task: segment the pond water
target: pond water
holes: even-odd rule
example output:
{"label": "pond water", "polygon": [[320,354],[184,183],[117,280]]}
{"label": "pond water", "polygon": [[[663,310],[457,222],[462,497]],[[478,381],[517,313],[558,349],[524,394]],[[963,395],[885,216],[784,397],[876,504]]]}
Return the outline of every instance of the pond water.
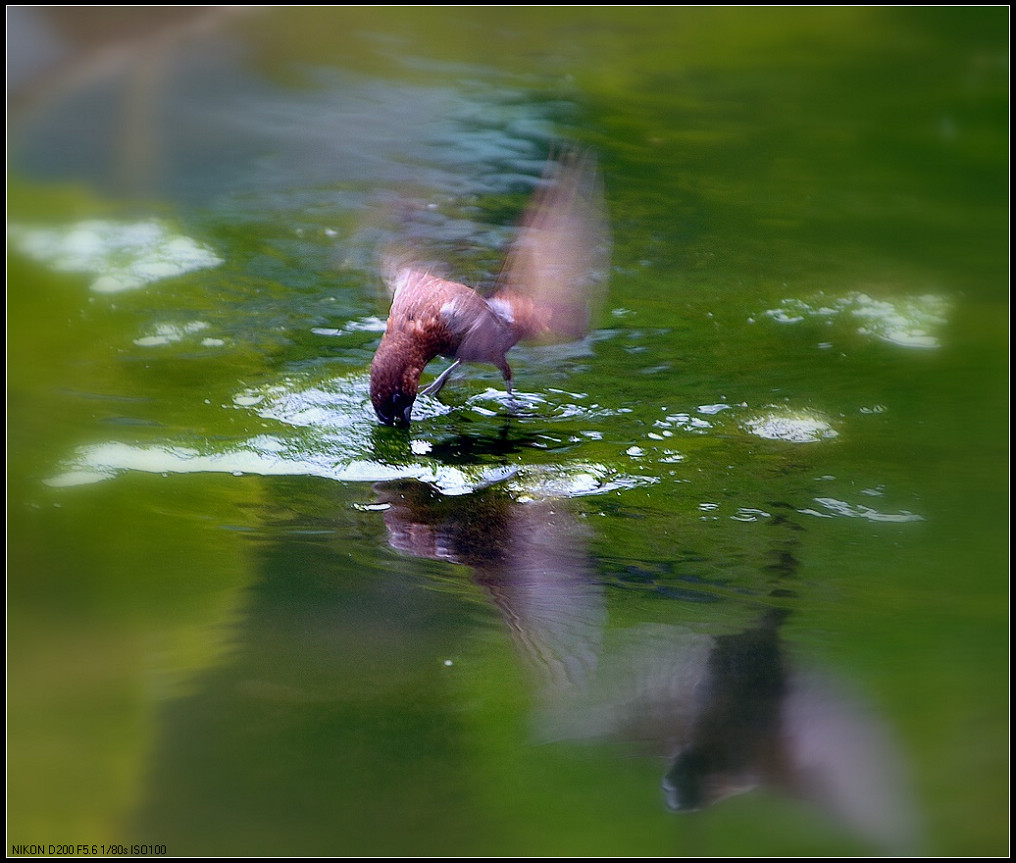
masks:
{"label": "pond water", "polygon": [[[172,855],[800,855],[862,853],[1006,854],[1008,846],[1008,9],[337,8],[122,11],[118,9],[8,9],[8,852],[143,843]],[[387,242],[411,237],[470,285],[489,286],[548,153],[568,141],[597,155],[614,235],[608,295],[592,333],[579,343],[513,349],[514,398],[493,366],[464,366],[437,398],[420,398],[409,431],[379,426],[369,404],[367,375],[388,311],[376,253]]]}

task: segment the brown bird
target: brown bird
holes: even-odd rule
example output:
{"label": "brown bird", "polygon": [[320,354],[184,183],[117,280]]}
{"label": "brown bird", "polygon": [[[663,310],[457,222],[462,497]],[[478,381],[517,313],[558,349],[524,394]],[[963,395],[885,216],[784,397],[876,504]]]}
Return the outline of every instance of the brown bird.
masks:
{"label": "brown bird", "polygon": [[609,236],[601,181],[592,156],[570,152],[548,162],[543,178],[522,219],[519,235],[511,246],[492,294],[486,298],[468,286],[441,278],[426,267],[390,254],[384,264],[384,273],[393,301],[385,332],[371,365],[370,393],[374,409],[382,424],[408,426],[424,368],[438,354],[455,360],[423,393],[436,396],[453,370],[463,361],[491,363],[502,371],[509,394],[512,390],[512,371],[504,355],[520,340],[551,342],[581,338],[588,331],[596,301],[602,296],[609,260]]}

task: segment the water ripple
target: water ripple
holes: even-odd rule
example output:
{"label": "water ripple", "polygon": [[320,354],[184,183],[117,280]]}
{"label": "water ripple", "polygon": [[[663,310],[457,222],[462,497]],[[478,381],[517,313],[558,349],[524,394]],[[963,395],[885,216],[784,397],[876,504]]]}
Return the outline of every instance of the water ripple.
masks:
{"label": "water ripple", "polygon": [[924,521],[923,517],[917,514],[906,511],[902,511],[898,513],[884,513],[863,505],[855,505],[833,498],[814,498],[815,502],[819,504],[825,511],[820,511],[809,508],[798,510],[803,514],[824,518],[844,517],[857,518],[880,522],[893,522],[898,523],[905,522]]}
{"label": "water ripple", "polygon": [[[238,392],[227,407],[280,423],[280,429],[229,442],[131,444],[113,441],[81,448],[62,473],[45,481],[52,487],[66,487],[106,480],[128,471],[164,474],[201,473],[272,476],[294,475],[319,477],[339,481],[372,483],[400,479],[415,479],[429,484],[448,495],[466,494],[503,481],[521,498],[569,497],[603,493],[655,482],[654,478],[630,476],[607,464],[578,460],[552,465],[492,464],[480,463],[449,465],[431,455],[434,446],[422,429],[405,442],[377,426],[370,409],[365,375],[314,383],[289,378],[277,384]],[[449,413],[454,409],[428,398],[421,413],[424,418]]]}

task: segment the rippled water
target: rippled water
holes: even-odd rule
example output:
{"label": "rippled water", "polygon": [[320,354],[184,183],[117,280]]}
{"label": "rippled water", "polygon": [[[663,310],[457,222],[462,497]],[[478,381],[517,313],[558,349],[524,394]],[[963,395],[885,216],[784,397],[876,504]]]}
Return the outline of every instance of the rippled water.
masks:
{"label": "rippled water", "polygon": [[[110,8],[85,17],[9,9],[10,134],[8,224],[8,828],[13,854],[31,845],[157,843],[171,854],[501,855],[998,854],[1007,846],[1007,43],[1007,10],[705,10],[440,9],[168,10],[147,21]],[[603,172],[614,237],[608,300],[592,333],[579,343],[513,349],[514,395],[491,366],[462,367],[437,398],[420,397],[409,432],[378,426],[368,399],[369,364],[388,313],[376,253],[392,240],[423,246],[457,278],[488,289],[549,151],[563,140],[591,147]]]}

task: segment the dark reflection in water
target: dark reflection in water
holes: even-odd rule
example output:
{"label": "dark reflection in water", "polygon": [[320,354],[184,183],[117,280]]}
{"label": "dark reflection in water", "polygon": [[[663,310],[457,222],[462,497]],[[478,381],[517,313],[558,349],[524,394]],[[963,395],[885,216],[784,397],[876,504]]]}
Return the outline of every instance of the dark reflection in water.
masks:
{"label": "dark reflection in water", "polygon": [[392,547],[407,554],[462,563],[472,569],[474,582],[484,587],[498,608],[522,659],[533,671],[537,694],[536,735],[539,740],[598,739],[638,743],[669,761],[662,783],[665,804],[674,811],[693,811],[755,788],[771,788],[814,803],[866,840],[886,850],[910,850],[915,838],[914,820],[902,784],[901,760],[878,718],[840,690],[826,674],[798,670],[781,647],[780,628],[790,611],[766,609],[757,624],[734,634],[708,635],[677,624],[644,624],[616,633],[608,630],[603,586],[596,582],[583,531],[564,501],[519,502],[496,486],[467,497],[447,497],[414,480],[375,486]]}

